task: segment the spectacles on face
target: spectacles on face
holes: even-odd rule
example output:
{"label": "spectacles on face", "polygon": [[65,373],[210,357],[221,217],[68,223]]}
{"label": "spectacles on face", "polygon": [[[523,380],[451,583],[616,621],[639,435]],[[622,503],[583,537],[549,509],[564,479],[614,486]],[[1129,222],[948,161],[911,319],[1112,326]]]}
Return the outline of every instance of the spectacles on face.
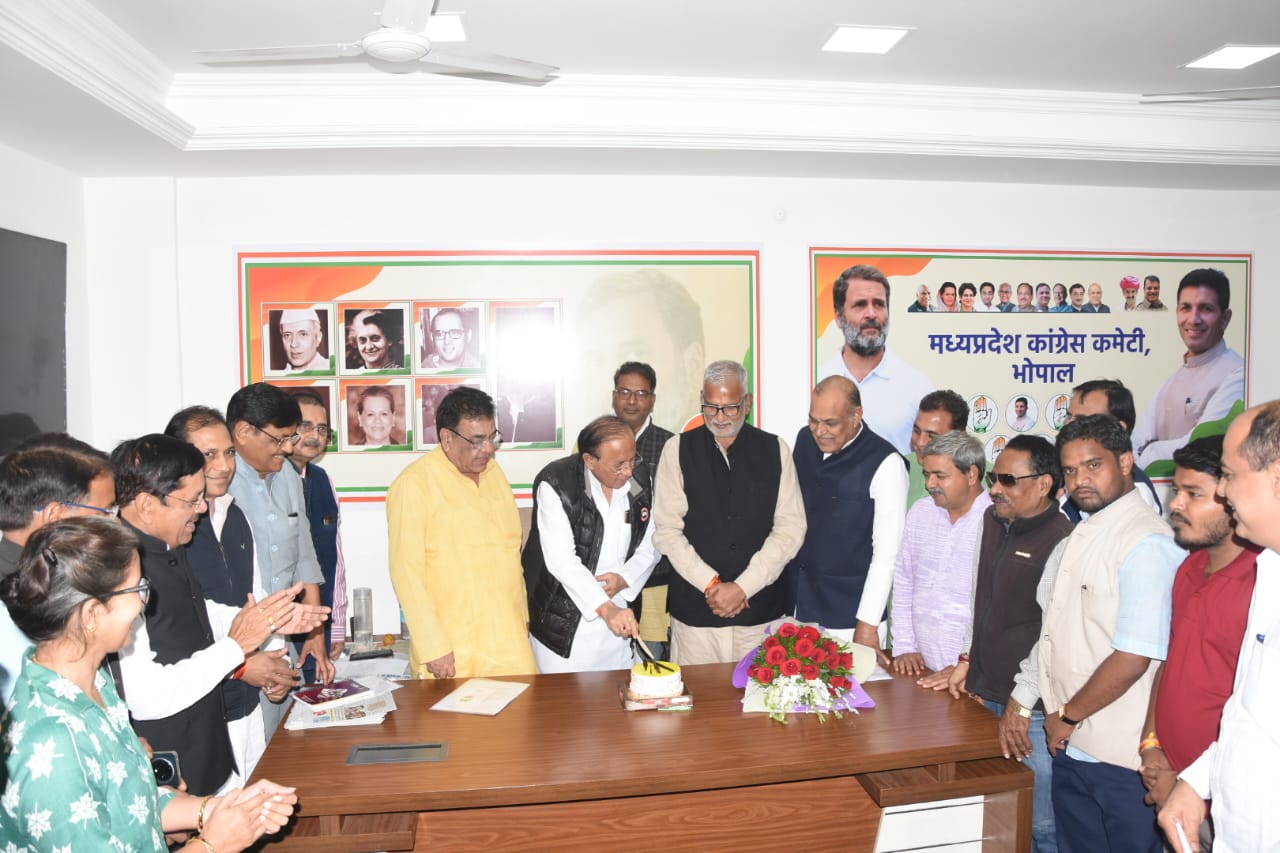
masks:
{"label": "spectacles on face", "polygon": [[435,330],[430,333],[433,340],[443,340],[458,341],[462,340],[465,334],[465,330],[459,329],[454,329],[450,330]]}
{"label": "spectacles on face", "polygon": [[62,501],[60,505],[76,508],[93,511],[113,518],[118,517],[119,510],[119,506],[113,506],[109,508],[105,508],[92,505],[66,501]]}
{"label": "spectacles on face", "polygon": [[495,431],[492,435],[477,439],[472,439],[462,435],[452,428],[444,427],[444,429],[452,433],[474,449],[479,450],[487,443],[491,445],[495,450],[499,449],[503,443],[504,439],[500,431]]}
{"label": "spectacles on face", "polygon": [[304,421],[299,424],[298,431],[299,435],[305,434],[314,431],[321,440],[327,440],[333,431],[328,425],[320,424],[315,424],[309,421]]}
{"label": "spectacles on face", "polygon": [[294,445],[298,444],[302,437],[300,432],[296,432],[291,435],[285,436],[277,436],[254,424],[249,424],[256,430],[274,442],[278,448],[282,448],[287,443]]}
{"label": "spectacles on face", "polygon": [[[644,460],[638,453],[633,459],[621,461],[620,463],[604,466],[610,471],[615,474],[620,474],[624,471],[629,470],[633,470],[643,464]],[[598,456],[592,455],[599,461],[604,461]]]}
{"label": "spectacles on face", "polygon": [[114,591],[97,596],[100,600],[105,601],[112,597],[134,593],[138,594],[144,607],[148,605],[152,585],[149,579],[143,578],[138,585]]}
{"label": "spectacles on face", "polygon": [[172,499],[181,503],[189,505],[193,509],[199,509],[201,505],[207,504],[204,493],[202,493],[194,499],[188,499],[182,498],[172,493],[161,496],[161,501],[165,501]]}
{"label": "spectacles on face", "polygon": [[649,390],[622,388],[614,388],[614,394],[619,396],[625,400],[635,399],[637,401],[642,403],[652,396],[655,392]]}
{"label": "spectacles on face", "polygon": [[744,396],[739,402],[732,404],[720,405],[708,404],[704,402],[701,405],[701,410],[704,418],[710,418],[714,417],[718,414],[722,414],[730,418],[736,418],[742,413],[746,399]]}
{"label": "spectacles on face", "polygon": [[1010,488],[1016,486],[1017,482],[1023,479],[1035,478],[1045,476],[1045,473],[1032,474],[1016,476],[1008,473],[997,473],[992,471],[985,474],[985,480],[988,486],[992,486],[998,481],[1003,487]]}

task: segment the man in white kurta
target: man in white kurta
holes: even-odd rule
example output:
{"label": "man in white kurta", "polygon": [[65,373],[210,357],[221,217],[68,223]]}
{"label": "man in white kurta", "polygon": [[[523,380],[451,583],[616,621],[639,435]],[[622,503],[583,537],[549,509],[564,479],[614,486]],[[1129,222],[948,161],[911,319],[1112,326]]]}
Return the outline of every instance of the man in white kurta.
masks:
{"label": "man in white kurta", "polygon": [[[628,605],[639,596],[659,557],[653,546],[652,493],[646,466],[637,460],[635,440],[629,426],[614,416],[598,418],[582,430],[577,442],[580,453],[551,463],[538,475],[535,493],[536,514],[533,530],[523,556],[530,599],[531,645],[541,673],[625,669],[633,664],[631,640],[638,632],[638,621]],[[576,616],[571,639],[567,635]]]}
{"label": "man in white kurta", "polygon": [[1170,840],[1178,838],[1175,826],[1179,822],[1194,847],[1198,847],[1199,825],[1207,816],[1204,800],[1211,800],[1215,853],[1242,853],[1280,848],[1280,814],[1275,807],[1275,772],[1280,763],[1280,738],[1276,731],[1275,718],[1280,692],[1280,602],[1280,531],[1274,522],[1280,511],[1280,495],[1274,486],[1280,476],[1280,455],[1273,449],[1280,445],[1280,401],[1272,401],[1245,412],[1232,423],[1225,436],[1219,492],[1232,508],[1237,535],[1267,547],[1258,558],[1256,585],[1236,671],[1233,691],[1224,708],[1217,741],[1186,769],[1160,812],[1159,823]]}

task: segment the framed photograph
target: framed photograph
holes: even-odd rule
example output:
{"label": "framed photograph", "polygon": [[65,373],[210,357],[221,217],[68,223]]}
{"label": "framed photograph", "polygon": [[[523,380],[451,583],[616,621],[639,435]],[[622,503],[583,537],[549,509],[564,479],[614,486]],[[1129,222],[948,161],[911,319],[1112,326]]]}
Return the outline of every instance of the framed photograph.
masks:
{"label": "framed photograph", "polygon": [[408,306],[404,303],[368,303],[364,304],[340,303],[338,307],[341,313],[345,336],[344,353],[341,371],[342,375],[392,375],[409,373],[409,368],[406,341]]}
{"label": "framed photograph", "polygon": [[477,378],[469,380],[421,380],[417,382],[418,400],[417,410],[419,417],[418,439],[417,448],[422,449],[429,449],[440,443],[436,425],[436,412],[441,401],[452,391],[465,385],[485,390],[482,380]]}
{"label": "framed photograph", "polygon": [[356,451],[410,450],[413,443],[412,419],[409,407],[410,396],[407,384],[401,381],[383,380],[379,381],[343,381],[342,388],[344,414],[342,427],[345,431],[344,449]]}
{"label": "framed photograph", "polygon": [[414,303],[418,340],[418,371],[425,373],[461,373],[482,371],[485,364],[485,307],[483,303]]}
{"label": "framed photograph", "polygon": [[336,361],[331,344],[332,305],[298,305],[277,304],[264,306],[262,314],[262,339],[264,343],[263,358],[267,376],[303,376],[334,375]]}

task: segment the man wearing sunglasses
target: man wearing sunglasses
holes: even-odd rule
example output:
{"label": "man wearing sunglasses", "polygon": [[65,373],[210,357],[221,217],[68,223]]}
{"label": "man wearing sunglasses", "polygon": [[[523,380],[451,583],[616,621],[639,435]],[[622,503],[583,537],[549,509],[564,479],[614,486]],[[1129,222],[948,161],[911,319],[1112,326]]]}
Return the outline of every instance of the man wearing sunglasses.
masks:
{"label": "man wearing sunglasses", "polygon": [[703,426],[670,438],[663,449],[657,479],[664,485],[657,495],[655,544],[669,559],[679,579],[673,577],[669,589],[673,661],[680,664],[737,662],[764,639],[764,625],[786,613],[787,587],[780,575],[802,545],[806,529],[804,506],[792,457],[786,442],[747,423],[752,401],[743,365],[730,361],[715,361],[705,368],[702,397]]}
{"label": "man wearing sunglasses", "polygon": [[[62,433],[32,435],[0,462],[0,579],[13,573],[28,537],[45,525],[68,515],[115,515],[115,492],[114,479],[106,455],[86,444]],[[7,703],[15,679],[20,670],[22,657],[31,642],[13,623],[6,608],[0,608],[0,703]]]}
{"label": "man wearing sunglasses", "polygon": [[1035,853],[1057,851],[1051,787],[1052,765],[1044,734],[1044,710],[1035,678],[1027,679],[1019,668],[1038,638],[1043,614],[1035,594],[1047,561],[1055,546],[1071,532],[1073,525],[1060,510],[1055,496],[1062,483],[1056,448],[1042,436],[1018,435],[1010,439],[986,477],[992,503],[983,515],[972,590],[972,629],[967,632],[957,663],[922,680],[922,685],[937,690],[948,688],[957,699],[962,691],[982,700],[985,706],[1000,718],[999,733],[1005,756],[1026,763],[1035,773],[1032,832]]}

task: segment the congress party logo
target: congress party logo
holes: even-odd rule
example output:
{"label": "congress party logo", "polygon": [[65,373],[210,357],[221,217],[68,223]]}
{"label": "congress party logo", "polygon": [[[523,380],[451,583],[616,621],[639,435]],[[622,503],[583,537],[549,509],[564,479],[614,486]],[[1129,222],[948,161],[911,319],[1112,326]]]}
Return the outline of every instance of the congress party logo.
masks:
{"label": "congress party logo", "polygon": [[969,431],[979,434],[987,433],[996,423],[998,419],[997,407],[994,398],[988,395],[979,395],[969,399],[970,415],[968,427]]}
{"label": "congress party logo", "polygon": [[1060,393],[1049,398],[1045,403],[1044,409],[1048,414],[1049,424],[1055,432],[1060,430],[1067,422],[1070,397],[1066,394]]}

